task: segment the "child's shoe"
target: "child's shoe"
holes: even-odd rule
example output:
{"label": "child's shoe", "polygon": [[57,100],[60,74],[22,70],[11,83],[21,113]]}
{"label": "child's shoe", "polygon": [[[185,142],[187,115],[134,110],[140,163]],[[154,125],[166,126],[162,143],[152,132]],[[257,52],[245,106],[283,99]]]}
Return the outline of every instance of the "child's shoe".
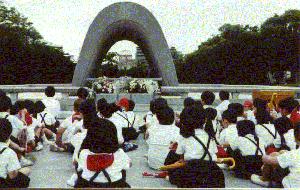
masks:
{"label": "child's shoe", "polygon": [[37,147],[36,145],[35,151],[39,151],[43,149],[43,146],[41,142],[38,142]]}
{"label": "child's shoe", "polygon": [[55,152],[64,152],[64,149],[60,147],[59,147],[54,143],[50,145],[50,151]]}
{"label": "child's shoe", "polygon": [[34,164],[31,160],[27,159],[23,156],[20,158],[20,163],[22,168],[34,165]]}
{"label": "child's shoe", "polygon": [[72,186],[70,187],[74,187],[76,183],[78,178],[77,174],[73,174],[69,180],[67,180],[67,185]]}
{"label": "child's shoe", "polygon": [[259,185],[263,187],[269,187],[270,182],[269,181],[265,181],[261,180],[260,176],[255,174],[253,174],[252,173],[251,178],[252,183]]}

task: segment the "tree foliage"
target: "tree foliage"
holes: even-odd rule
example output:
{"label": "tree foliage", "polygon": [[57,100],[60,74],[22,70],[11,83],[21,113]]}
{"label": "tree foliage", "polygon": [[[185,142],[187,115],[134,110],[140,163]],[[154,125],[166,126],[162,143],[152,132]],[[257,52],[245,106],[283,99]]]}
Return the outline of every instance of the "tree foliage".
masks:
{"label": "tree foliage", "polygon": [[0,50],[1,54],[0,59],[0,68],[1,72],[0,77],[0,84],[12,84],[45,83],[69,83],[71,82],[75,66],[74,62],[71,60],[71,56],[65,53],[62,48],[49,45],[45,42],[44,42],[42,37],[28,20],[28,19],[23,16],[14,8],[8,8],[0,1]]}

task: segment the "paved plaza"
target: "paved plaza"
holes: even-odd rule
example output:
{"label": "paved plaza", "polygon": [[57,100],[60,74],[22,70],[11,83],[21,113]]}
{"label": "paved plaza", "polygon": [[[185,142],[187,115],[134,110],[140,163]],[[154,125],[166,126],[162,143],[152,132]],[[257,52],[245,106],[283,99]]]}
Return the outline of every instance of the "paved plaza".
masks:
{"label": "paved plaza", "polygon": [[[31,153],[37,159],[35,164],[32,168],[31,181],[30,188],[70,188],[66,183],[66,182],[74,172],[72,165],[72,155],[67,153],[58,153],[49,151],[49,147],[45,147],[42,151]],[[127,182],[134,188],[174,188],[174,186],[164,179],[152,178],[145,178],[141,176],[144,171],[155,172],[147,166],[146,160],[144,156],[147,152],[146,144],[141,135],[136,142],[140,146],[137,150],[127,153],[132,160],[133,166],[128,170],[127,175]],[[251,183],[250,181],[234,178],[232,174],[228,171],[224,171],[226,182],[226,187],[239,188],[256,188],[261,187]]]}

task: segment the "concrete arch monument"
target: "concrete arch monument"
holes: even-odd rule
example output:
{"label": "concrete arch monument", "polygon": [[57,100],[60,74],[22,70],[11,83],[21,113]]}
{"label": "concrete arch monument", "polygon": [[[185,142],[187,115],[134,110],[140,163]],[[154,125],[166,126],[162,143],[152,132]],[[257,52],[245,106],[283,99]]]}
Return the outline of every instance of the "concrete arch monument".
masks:
{"label": "concrete arch monument", "polygon": [[82,86],[87,78],[95,76],[96,66],[96,60],[102,60],[112,46],[117,42],[123,40],[128,40],[137,44],[142,50],[148,61],[156,70],[156,71],[163,81],[163,85],[174,86],[178,86],[178,81],[175,68],[171,54],[167,43],[161,28],[159,24],[151,12],[144,7],[138,4],[129,2],[123,2],[119,3],[116,3],[109,6],[102,10],[96,17],[90,26],[85,38],[75,70],[72,83],[73,86]]}

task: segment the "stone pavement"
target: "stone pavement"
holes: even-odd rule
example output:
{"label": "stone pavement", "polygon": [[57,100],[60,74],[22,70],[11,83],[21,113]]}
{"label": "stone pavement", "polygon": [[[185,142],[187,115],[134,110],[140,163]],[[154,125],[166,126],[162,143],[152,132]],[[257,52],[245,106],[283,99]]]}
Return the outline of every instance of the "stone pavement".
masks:
{"label": "stone pavement", "polygon": [[[30,188],[70,188],[66,183],[66,182],[74,172],[72,165],[72,155],[67,153],[60,153],[50,152],[48,147],[44,147],[43,151],[31,153],[37,159],[35,164],[32,168]],[[148,168],[146,160],[144,156],[147,152],[147,148],[144,140],[140,136],[136,142],[140,146],[137,150],[129,152],[128,155],[132,160],[133,166],[127,172],[127,182],[134,188],[172,188],[176,187],[172,185],[167,181],[163,179],[153,178],[143,178],[141,174],[145,171],[155,172]],[[261,187],[251,183],[250,181],[234,178],[232,174],[228,171],[224,171],[226,182],[226,187],[237,188],[256,188]]]}

